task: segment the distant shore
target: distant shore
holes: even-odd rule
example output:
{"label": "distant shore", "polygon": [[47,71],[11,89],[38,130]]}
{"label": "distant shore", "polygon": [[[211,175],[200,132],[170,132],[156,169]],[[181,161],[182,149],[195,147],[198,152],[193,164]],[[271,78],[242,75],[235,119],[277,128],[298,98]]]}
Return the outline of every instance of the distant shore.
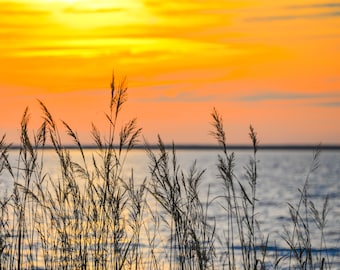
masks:
{"label": "distant shore", "polygon": [[[317,149],[322,150],[336,150],[336,151],[340,150],[340,145],[327,144],[325,145],[314,145],[308,144],[304,145],[300,144],[269,144],[267,145],[259,145],[258,148],[260,150],[313,150]],[[216,150],[220,149],[220,145],[204,144],[175,144],[176,150]],[[234,150],[251,150],[253,149],[252,145],[238,144],[227,145],[227,149]],[[96,149],[99,148],[95,145],[88,144],[81,147],[84,149]],[[65,145],[64,148],[67,149],[76,149],[79,147],[75,145]],[[135,146],[134,145],[134,149],[145,149],[147,146],[140,144]],[[154,149],[158,149],[157,144],[150,144],[147,148]],[[16,150],[20,149],[20,145],[11,145],[10,149]],[[54,149],[53,145],[47,145],[43,148],[48,149]],[[171,149],[173,146],[170,144],[166,144],[165,147],[167,149]]]}

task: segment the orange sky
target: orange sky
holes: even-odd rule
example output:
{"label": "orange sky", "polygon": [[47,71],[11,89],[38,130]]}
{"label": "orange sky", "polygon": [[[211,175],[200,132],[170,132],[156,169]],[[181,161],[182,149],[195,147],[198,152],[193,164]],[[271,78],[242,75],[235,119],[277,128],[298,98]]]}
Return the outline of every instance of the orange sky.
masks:
{"label": "orange sky", "polygon": [[56,118],[68,122],[78,133],[84,143],[90,143],[90,128],[93,121],[102,129],[109,100],[109,88],[112,71],[119,77],[128,76],[129,100],[125,107],[122,121],[136,116],[148,142],[154,142],[158,133],[168,142],[185,143],[210,143],[214,140],[209,136],[211,111],[214,106],[223,115],[228,141],[232,143],[248,143],[248,127],[251,123],[258,132],[261,144],[284,143],[340,143],[340,1],[250,0],[211,0],[207,1],[189,0],[177,1],[131,0],[0,0],[0,134],[7,133],[7,141],[18,142],[20,120],[26,106],[30,107],[32,128],[42,121],[36,99],[44,102]]}

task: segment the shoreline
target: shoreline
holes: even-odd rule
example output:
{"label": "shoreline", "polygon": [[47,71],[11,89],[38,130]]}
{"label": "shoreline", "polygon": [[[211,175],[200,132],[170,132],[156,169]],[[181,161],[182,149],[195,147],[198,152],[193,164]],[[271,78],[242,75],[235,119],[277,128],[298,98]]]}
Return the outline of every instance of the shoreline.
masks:
{"label": "shoreline", "polygon": [[[340,145],[333,144],[321,145],[314,145],[308,144],[304,145],[296,144],[270,144],[266,145],[259,145],[257,150],[315,150],[317,149],[322,151],[326,150],[339,151],[340,149]],[[217,145],[205,144],[174,144],[175,150],[220,150],[221,146]],[[228,145],[227,148],[229,150],[253,150],[253,145],[233,144],[235,145]],[[82,145],[83,150],[92,149],[98,149],[98,145],[87,144],[89,145]],[[76,145],[71,145],[66,144],[63,148],[72,150],[73,149],[77,149],[80,148]],[[21,146],[19,145],[12,145],[8,148],[11,150],[20,150]],[[133,149],[145,149],[147,145],[134,145]],[[47,145],[43,147],[38,147],[38,149],[54,149],[54,145]],[[151,144],[147,146],[150,149],[158,149],[158,144]],[[174,145],[170,144],[166,144],[163,146],[167,149],[172,149]],[[115,145],[115,148],[119,148],[119,147]],[[123,149],[127,149],[124,146]]]}

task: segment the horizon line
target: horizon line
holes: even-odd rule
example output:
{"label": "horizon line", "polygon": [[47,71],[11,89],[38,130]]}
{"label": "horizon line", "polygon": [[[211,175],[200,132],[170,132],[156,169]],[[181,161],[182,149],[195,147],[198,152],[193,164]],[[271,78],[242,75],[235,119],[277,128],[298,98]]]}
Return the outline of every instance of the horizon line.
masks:
{"label": "horizon line", "polygon": [[[258,145],[257,148],[259,150],[319,150],[340,150],[340,144],[321,144],[317,145],[309,144],[266,144],[262,145]],[[165,149],[170,149],[174,148],[180,150],[218,150],[222,149],[222,145],[212,144],[192,144],[181,143],[177,144],[164,144]],[[227,145],[227,149],[232,150],[252,150],[253,146],[249,144],[231,144]],[[139,150],[148,148],[151,149],[158,149],[160,145],[156,144],[138,144],[131,148]],[[90,144],[85,144],[81,146],[83,150],[94,149],[99,149],[98,145]],[[66,144],[62,147],[65,149],[79,149],[79,145]],[[53,145],[38,146],[37,149],[54,149]],[[11,145],[8,149],[14,150],[18,150],[22,148],[20,145]],[[114,145],[114,148],[119,148],[119,145]],[[126,149],[127,147],[123,145],[122,149]],[[105,148],[105,145],[102,146]]]}

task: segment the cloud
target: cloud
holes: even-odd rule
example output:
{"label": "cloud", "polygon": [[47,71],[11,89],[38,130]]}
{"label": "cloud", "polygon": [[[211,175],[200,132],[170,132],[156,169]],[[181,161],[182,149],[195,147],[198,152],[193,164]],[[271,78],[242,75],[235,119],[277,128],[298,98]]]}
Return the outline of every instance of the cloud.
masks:
{"label": "cloud", "polygon": [[28,16],[45,15],[49,15],[50,13],[51,12],[39,10],[2,10],[0,5],[0,16]]}
{"label": "cloud", "polygon": [[262,101],[284,100],[294,100],[311,99],[326,98],[330,98],[339,97],[340,95],[340,94],[329,93],[319,94],[313,94],[293,93],[288,93],[269,91],[265,91],[267,92],[260,92],[257,94],[252,95],[244,96],[237,100],[253,102]]}
{"label": "cloud", "polygon": [[270,21],[274,21],[291,20],[298,19],[301,17],[294,15],[282,15],[280,16],[272,16],[256,17],[252,17],[245,19],[248,21],[255,22],[253,21],[263,22]]}
{"label": "cloud", "polygon": [[44,10],[36,9],[26,4],[18,3],[12,3],[7,2],[3,3],[0,3],[0,16],[30,16],[45,15],[49,15],[51,12]]}
{"label": "cloud", "polygon": [[294,93],[296,94],[286,93],[268,92],[264,92],[262,93],[251,95],[245,96],[240,98],[240,100],[244,101],[248,101],[253,102],[259,101],[278,100],[291,100],[307,98],[311,98],[311,96],[309,95],[305,95]]}
{"label": "cloud", "polygon": [[338,2],[330,2],[328,3],[322,3],[312,4],[296,5],[292,5],[287,7],[287,8],[292,9],[298,9],[315,8],[340,8],[340,3]]}
{"label": "cloud", "polygon": [[[1,30],[0,37],[0,43],[7,45],[11,43],[15,39],[9,39],[14,33],[18,39],[18,34],[20,31],[20,37],[28,35],[30,29],[36,29],[50,25],[48,19],[53,12],[45,10],[40,7],[35,6],[22,3],[13,3],[7,2],[1,3],[0,1],[0,26]],[[2,34],[5,33],[5,35]]]}
{"label": "cloud", "polygon": [[207,95],[201,96],[203,95],[198,95],[192,92],[181,92],[174,96],[172,96],[162,95],[151,98],[146,98],[142,100],[138,100],[140,101],[149,102],[182,102],[191,103],[198,102],[206,102],[210,101],[215,100],[215,96],[211,95]]}
{"label": "cloud", "polygon": [[319,19],[335,17],[340,17],[340,11],[335,11],[337,12],[329,12],[313,14],[297,15],[287,15],[273,16],[255,17],[251,17],[246,20],[249,21],[260,21],[258,22],[264,21],[262,22],[271,21],[278,21],[289,20],[308,19]]}
{"label": "cloud", "polygon": [[[330,2],[328,3],[305,4],[297,5],[293,5],[287,6],[282,8],[282,10],[291,11],[287,14],[281,15],[261,16],[255,17],[251,17],[246,20],[251,21],[279,21],[305,19],[320,19],[336,17],[340,16],[340,2]],[[315,13],[311,13],[311,11],[316,11]],[[295,11],[295,14],[290,13]]]}
{"label": "cloud", "polygon": [[325,102],[315,103],[316,106],[327,107],[340,107],[340,101],[335,101],[333,102]]}
{"label": "cloud", "polygon": [[[318,106],[336,107],[340,106],[340,102],[335,101],[326,101],[328,100],[332,100],[340,98],[340,93],[323,93],[319,94],[309,93],[300,93],[296,92],[294,93],[290,93],[270,91],[264,91],[249,95],[238,97],[232,97],[225,94],[209,94],[207,95],[196,93],[193,91],[188,91],[184,92],[179,92],[174,95],[161,94],[144,98],[139,98],[138,101],[143,102],[188,102],[186,103],[195,102],[219,102],[223,101],[228,102],[250,102],[283,101],[291,101],[308,100],[315,103],[310,103],[311,105]],[[172,92],[173,86],[167,85],[165,86],[159,86],[158,90],[162,91],[164,90]],[[325,100],[324,102],[321,100]]]}
{"label": "cloud", "polygon": [[66,13],[81,14],[98,13],[113,13],[125,11],[127,9],[121,8],[99,8],[95,9],[85,8],[67,7],[69,8],[65,8],[64,11]]}

